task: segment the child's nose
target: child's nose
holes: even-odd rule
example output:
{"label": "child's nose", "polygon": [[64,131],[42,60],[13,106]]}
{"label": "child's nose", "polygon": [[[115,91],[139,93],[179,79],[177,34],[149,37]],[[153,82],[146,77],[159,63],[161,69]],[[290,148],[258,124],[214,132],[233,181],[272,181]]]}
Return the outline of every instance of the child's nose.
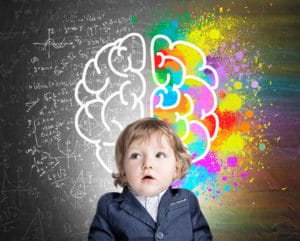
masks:
{"label": "child's nose", "polygon": [[152,169],[153,168],[153,164],[152,163],[151,158],[147,157],[146,156],[143,163],[143,167],[144,171],[146,169]]}

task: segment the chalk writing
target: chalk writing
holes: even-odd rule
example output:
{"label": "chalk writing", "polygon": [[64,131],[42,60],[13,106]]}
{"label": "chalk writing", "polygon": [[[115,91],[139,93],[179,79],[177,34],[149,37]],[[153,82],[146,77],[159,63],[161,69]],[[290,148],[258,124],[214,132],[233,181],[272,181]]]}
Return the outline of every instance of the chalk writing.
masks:
{"label": "chalk writing", "polygon": [[42,43],[36,42],[32,44],[37,45],[41,45],[43,46],[42,51],[43,51],[47,50],[48,56],[49,59],[51,56],[51,47],[56,48],[54,49],[59,49],[63,48],[68,45],[72,45],[74,43],[70,42],[69,43],[65,42],[65,38],[63,38],[61,42],[57,43],[52,37],[51,39],[51,34],[54,34],[54,30],[53,28],[49,28],[48,31],[48,40],[47,38],[46,42]]}

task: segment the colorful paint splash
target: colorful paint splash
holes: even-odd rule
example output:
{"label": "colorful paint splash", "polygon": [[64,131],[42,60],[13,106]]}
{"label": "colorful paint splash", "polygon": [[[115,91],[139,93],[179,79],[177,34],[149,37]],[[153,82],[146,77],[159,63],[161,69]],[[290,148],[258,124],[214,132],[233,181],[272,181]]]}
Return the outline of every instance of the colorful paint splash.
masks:
{"label": "colorful paint splash", "polygon": [[246,18],[230,17],[223,14],[223,8],[220,7],[210,12],[193,12],[182,21],[170,18],[154,25],[148,33],[150,37],[154,39],[151,46],[153,83],[156,88],[153,93],[150,106],[150,115],[172,122],[176,130],[190,150],[194,158],[193,165],[185,178],[174,183],[174,185],[193,190],[198,195],[203,196],[207,199],[219,200],[222,205],[222,197],[225,192],[236,191],[245,182],[255,182],[254,172],[262,171],[264,168],[263,159],[269,148],[269,142],[265,133],[271,124],[264,119],[264,109],[269,103],[262,103],[259,95],[262,88],[271,85],[271,81],[263,80],[264,68],[268,68],[261,58],[260,53],[242,30],[241,26],[246,24]]}

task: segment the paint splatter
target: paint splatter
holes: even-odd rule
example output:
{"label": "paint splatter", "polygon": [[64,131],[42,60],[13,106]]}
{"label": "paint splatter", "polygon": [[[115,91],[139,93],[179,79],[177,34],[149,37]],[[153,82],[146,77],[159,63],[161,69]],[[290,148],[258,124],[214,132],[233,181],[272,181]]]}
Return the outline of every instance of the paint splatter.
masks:
{"label": "paint splatter", "polygon": [[[263,103],[259,97],[262,86],[266,86],[263,74],[267,67],[261,57],[260,53],[246,35],[245,30],[248,19],[240,17],[230,17],[226,15],[225,7],[200,12],[196,9],[184,17],[189,21],[180,21],[176,17],[153,24],[153,28],[146,33],[152,38],[160,34],[166,36],[170,41],[163,39],[152,48],[154,53],[161,52],[161,55],[154,55],[153,75],[156,80],[155,85],[163,85],[168,91],[157,89],[153,99],[153,116],[173,123],[176,130],[190,149],[195,159],[186,177],[181,180],[176,181],[173,185],[193,190],[197,195],[201,195],[208,199],[219,200],[222,204],[222,195],[226,192],[236,191],[243,182],[254,183],[255,179],[252,174],[253,170],[260,170],[264,169],[263,160],[269,148],[269,142],[264,134],[272,124],[264,120],[264,107],[268,103]],[[194,126],[196,135],[185,136],[186,124],[176,113],[182,116],[189,113],[191,104],[190,99],[185,99],[186,93],[190,96],[194,105],[193,114],[188,120],[195,119],[201,124]],[[205,62],[216,70],[218,77],[218,85],[214,90],[216,94],[217,107],[208,106],[214,102],[211,89],[203,87],[214,86],[214,79],[209,71],[198,71]],[[184,46],[177,46],[169,48],[170,44],[180,40],[187,42],[200,48],[203,52],[206,59],[201,58],[196,52],[188,49]],[[186,78],[184,84],[180,84],[185,70],[191,76],[195,76],[204,81],[200,83],[191,78]],[[216,115],[201,116],[201,109],[205,108],[213,111]],[[176,61],[165,56],[174,56],[182,62]],[[210,140],[208,152],[204,151],[208,144],[205,140]],[[174,105],[178,99],[182,101],[180,105]],[[166,76],[169,76],[172,81],[166,82]],[[162,105],[171,107],[167,109],[161,108]],[[177,85],[179,91],[173,91]],[[200,151],[206,155],[197,155]],[[160,107],[157,103],[163,103]]]}

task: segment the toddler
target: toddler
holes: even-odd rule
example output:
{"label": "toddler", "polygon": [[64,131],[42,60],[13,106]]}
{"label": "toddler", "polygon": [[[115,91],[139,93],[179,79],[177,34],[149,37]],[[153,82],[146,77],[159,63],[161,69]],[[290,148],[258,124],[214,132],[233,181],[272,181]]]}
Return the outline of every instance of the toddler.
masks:
{"label": "toddler", "polygon": [[170,125],[160,120],[153,118],[143,118],[128,125],[121,133],[116,143],[115,152],[115,156],[118,172],[113,174],[115,186],[120,185],[123,189],[122,193],[108,193],[102,196],[99,200],[97,210],[90,228],[89,235],[89,240],[98,241],[135,241],[152,241],[156,240],[175,241],[209,241],[213,239],[207,222],[200,209],[198,201],[195,195],[190,191],[183,189],[172,189],[171,185],[173,181],[184,176],[191,165],[192,161],[187,149],[183,144],[178,136]]}

